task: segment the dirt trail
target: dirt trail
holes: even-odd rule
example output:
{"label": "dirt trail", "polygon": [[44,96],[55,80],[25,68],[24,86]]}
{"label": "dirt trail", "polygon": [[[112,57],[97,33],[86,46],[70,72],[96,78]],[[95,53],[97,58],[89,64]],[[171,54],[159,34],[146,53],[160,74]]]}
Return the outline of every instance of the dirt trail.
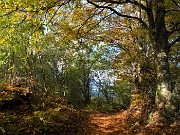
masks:
{"label": "dirt trail", "polygon": [[127,117],[127,111],[122,112],[107,114],[105,114],[97,112],[89,112],[88,115],[88,122],[86,122],[88,131],[86,134],[89,135],[155,135],[153,134],[160,135],[179,135],[180,131],[180,125],[176,123],[167,123],[169,122],[162,123],[160,122],[152,125],[140,124],[138,119],[138,115],[136,115],[130,119],[129,118],[131,117]]}
{"label": "dirt trail", "polygon": [[90,124],[92,131],[91,131],[93,135],[118,135],[125,134],[125,130],[121,127],[123,127],[123,122],[125,118],[124,117],[123,112],[116,113],[112,114],[105,114],[96,112],[96,113],[89,114],[89,116],[91,124]]}

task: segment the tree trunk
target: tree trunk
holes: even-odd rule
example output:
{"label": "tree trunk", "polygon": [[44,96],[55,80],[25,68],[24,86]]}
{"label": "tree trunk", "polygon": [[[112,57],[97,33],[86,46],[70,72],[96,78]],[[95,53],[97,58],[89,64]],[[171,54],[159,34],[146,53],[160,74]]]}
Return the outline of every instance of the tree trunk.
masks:
{"label": "tree trunk", "polygon": [[156,98],[156,102],[157,108],[160,110],[167,111],[170,109],[171,103],[170,105],[171,93],[171,78],[169,66],[168,57],[168,52],[162,51],[157,54],[157,83]]}
{"label": "tree trunk", "polygon": [[165,14],[166,14],[165,10],[164,1],[162,0],[156,0],[156,4],[154,10],[153,9],[154,14],[149,14],[149,19],[150,30],[149,28],[151,42],[154,48],[155,53],[156,67],[157,80],[156,85],[156,98],[155,96],[156,102],[156,109],[159,113],[160,111],[160,117],[162,113],[163,114],[167,115],[170,112],[171,108],[171,104],[170,102],[172,94],[171,87],[171,78],[169,66],[168,55],[169,57],[170,48],[168,40],[168,32],[166,28],[165,19]]}
{"label": "tree trunk", "polygon": [[84,102],[85,106],[89,105],[91,102],[91,96],[90,93],[91,95],[90,90],[90,77],[89,76],[90,72],[88,71],[89,72],[85,71],[84,72],[83,86],[83,90],[85,102],[85,104]]}

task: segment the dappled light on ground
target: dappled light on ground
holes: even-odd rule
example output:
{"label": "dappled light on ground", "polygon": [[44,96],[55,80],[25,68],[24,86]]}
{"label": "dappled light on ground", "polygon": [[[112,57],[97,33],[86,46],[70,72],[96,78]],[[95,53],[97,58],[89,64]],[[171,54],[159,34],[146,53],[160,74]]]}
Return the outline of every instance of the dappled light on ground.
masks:
{"label": "dappled light on ground", "polygon": [[88,113],[89,119],[88,127],[90,130],[89,134],[94,135],[132,135],[130,134],[139,135],[154,135],[152,134],[161,135],[177,135],[179,132],[180,134],[180,126],[179,124],[175,122],[176,123],[165,122],[167,123],[157,123],[153,125],[141,124],[136,118],[132,119],[131,117],[130,120],[127,112],[128,111],[120,111],[122,112],[113,113],[109,113],[91,112]]}
{"label": "dappled light on ground", "polygon": [[119,130],[123,123],[122,122],[124,118],[123,117],[122,113],[108,114],[92,113],[94,114],[90,114],[89,116],[90,118],[90,122],[93,124],[91,125],[94,130],[95,134],[106,134],[113,133],[119,131]]}

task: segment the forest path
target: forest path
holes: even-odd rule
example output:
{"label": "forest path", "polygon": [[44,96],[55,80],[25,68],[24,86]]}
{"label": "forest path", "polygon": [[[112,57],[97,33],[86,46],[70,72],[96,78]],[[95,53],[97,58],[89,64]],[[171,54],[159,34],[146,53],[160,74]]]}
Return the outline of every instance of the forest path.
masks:
{"label": "forest path", "polygon": [[123,111],[115,113],[108,113],[92,112],[88,112],[88,123],[86,120],[87,129],[88,133],[87,131],[86,135],[155,135],[153,134],[160,135],[179,135],[180,131],[180,124],[177,123],[165,122],[164,123],[160,122],[149,126],[145,124],[139,124],[138,115],[133,116],[135,117],[130,118],[126,109],[125,111]]}
{"label": "forest path", "polygon": [[117,135],[126,134],[126,130],[122,128],[125,126],[124,125],[124,123],[123,125],[125,119],[124,114],[123,112],[114,113],[108,114],[97,112],[92,112],[94,113],[89,113],[89,123],[90,121],[89,127],[91,130],[91,134],[94,135]]}

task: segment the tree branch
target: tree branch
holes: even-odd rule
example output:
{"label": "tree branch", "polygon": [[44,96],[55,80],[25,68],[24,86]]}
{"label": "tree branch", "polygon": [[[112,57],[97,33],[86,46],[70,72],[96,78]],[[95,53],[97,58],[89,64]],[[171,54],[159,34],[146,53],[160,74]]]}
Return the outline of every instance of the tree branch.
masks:
{"label": "tree branch", "polygon": [[[50,19],[47,23],[48,25],[56,15],[60,8],[70,2],[70,0],[68,0],[68,1],[58,5],[58,7],[51,18]],[[53,6],[51,7],[47,10],[47,11],[51,8],[55,7]],[[55,2],[54,5],[56,4]]]}
{"label": "tree branch", "polygon": [[[95,28],[97,27],[95,26],[99,26],[100,23],[105,19],[112,15],[113,13],[109,14],[108,15],[103,17],[103,18],[99,20],[100,21],[93,26],[95,27],[90,28],[85,34],[84,32],[84,36],[87,32],[88,33]],[[78,36],[80,32],[80,28],[78,31]],[[82,28],[82,27],[83,26],[79,27]],[[84,25],[85,25],[85,24],[84,23]]]}
{"label": "tree branch", "polygon": [[[144,10],[144,11],[149,12],[149,8],[148,8],[141,3],[137,2],[139,1],[131,0],[126,0],[122,2],[123,1],[106,0],[95,0],[93,1],[100,2],[104,2],[114,4],[122,4],[120,5],[125,4],[131,4],[139,7]],[[89,1],[90,0],[88,0],[88,1]]]}
{"label": "tree branch", "polygon": [[180,27],[180,22],[176,21],[177,22],[173,21],[175,22],[171,22],[171,27],[170,25],[171,29],[168,33],[168,35],[170,35],[174,33],[175,32],[179,31],[180,29],[179,25]]}
{"label": "tree branch", "polygon": [[2,17],[10,15],[18,10],[17,6],[16,9],[2,15],[0,15],[0,17]]}
{"label": "tree branch", "polygon": [[180,10],[174,9],[170,9],[165,11],[167,12],[165,13],[174,12],[180,12]]}
{"label": "tree branch", "polygon": [[108,6],[104,6],[98,5],[93,2],[92,2],[89,0],[86,1],[91,4],[97,8],[103,8],[111,10],[112,12],[121,17],[132,19],[134,19],[141,23],[143,27],[147,29],[148,27],[146,23],[140,18],[137,17],[124,14],[123,14],[119,12],[113,8]]}
{"label": "tree branch", "polygon": [[180,8],[180,5],[174,0],[172,0],[173,3],[179,8]]}
{"label": "tree branch", "polygon": [[[94,14],[92,14],[83,22],[79,28],[77,34],[78,32],[78,36],[80,32],[84,25],[88,24],[87,23],[93,16],[98,15],[105,10],[103,9],[97,13],[95,13],[99,10],[97,9],[92,13]],[[98,23],[97,25],[103,20],[102,18]],[[105,17],[104,16],[104,18],[105,18]]]}
{"label": "tree branch", "polygon": [[175,43],[180,42],[180,36],[177,37],[173,40],[171,40],[173,41],[169,43],[169,47],[173,46]]}

